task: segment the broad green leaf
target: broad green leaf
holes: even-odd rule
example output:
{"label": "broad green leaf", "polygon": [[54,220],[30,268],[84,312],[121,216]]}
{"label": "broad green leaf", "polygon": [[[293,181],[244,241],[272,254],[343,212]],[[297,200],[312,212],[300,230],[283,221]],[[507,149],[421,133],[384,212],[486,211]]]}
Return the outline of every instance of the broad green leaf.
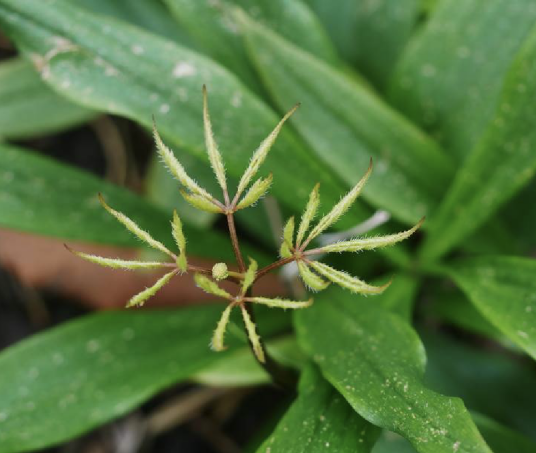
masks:
{"label": "broad green leaf", "polygon": [[316,17],[301,0],[288,1],[284,0],[223,0],[216,3],[208,1],[188,0],[164,0],[177,21],[184,27],[202,51],[235,73],[252,89],[260,92],[260,85],[254,70],[247,58],[234,13],[236,9],[242,8],[262,23],[278,32],[297,45],[333,64],[339,64],[335,51],[325,32]]}
{"label": "broad green leaf", "polygon": [[330,35],[342,56],[370,79],[372,83],[378,86],[383,86],[392,70],[416,22],[418,13],[418,0],[338,0],[335,8],[330,0],[307,0],[312,9],[316,12],[326,27]]}
{"label": "broad green leaf", "polygon": [[372,423],[402,435],[421,453],[491,452],[472,421],[462,401],[435,393],[424,385],[423,377],[426,358],[423,347],[417,335],[405,321],[375,305],[372,298],[350,297],[342,291],[327,291],[316,297],[315,303],[311,308],[296,313],[298,338],[305,349],[319,366],[323,374],[341,393],[358,413]]}
{"label": "broad green leaf", "polygon": [[112,312],[88,316],[34,336],[3,351],[0,355],[0,398],[2,402],[0,406],[0,452],[7,453],[23,452],[59,443],[130,411],[164,388],[189,377],[219,357],[208,348],[208,341],[220,310],[221,306],[205,306],[173,311],[134,311]]}
{"label": "broad green leaf", "polygon": [[[173,212],[165,212],[128,191],[113,185],[87,173],[38,155],[30,151],[6,145],[0,145],[0,226],[67,239],[135,247],[142,244],[139,240],[114,219],[99,203],[98,193],[102,193],[110,205],[126,214],[154,237],[161,241],[172,250],[177,249],[172,238],[170,222]],[[185,225],[185,232],[190,253],[198,256],[227,258],[233,255],[227,238],[215,232],[209,235]]]}
{"label": "broad green leaf", "polygon": [[462,398],[469,409],[486,415],[529,436],[536,442],[536,392],[536,378],[530,362],[521,361],[515,356],[505,353],[497,348],[482,347],[477,344],[472,345],[459,339],[450,337],[432,330],[424,330],[420,332],[426,348],[428,359],[425,382],[436,391]]}
{"label": "broad green leaf", "polygon": [[536,359],[536,260],[530,258],[510,257],[483,257],[458,260],[442,268],[442,272],[453,278],[484,317],[516,344]]}
{"label": "broad green leaf", "polygon": [[483,317],[473,304],[468,299],[462,291],[455,287],[439,284],[426,297],[431,301],[426,305],[427,316],[433,318],[438,318],[443,322],[450,324],[465,330],[497,341],[507,347],[514,346],[502,333]]}
{"label": "broad green leaf", "polygon": [[424,126],[440,139],[456,160],[462,161],[471,151],[488,125],[494,119],[497,105],[507,108],[508,101],[499,101],[504,78],[516,53],[536,23],[536,6],[532,0],[446,0],[441,2],[422,31],[411,41],[404,52],[392,82],[390,98],[397,107],[418,123]]}
{"label": "broad green leaf", "polygon": [[0,64],[0,139],[16,139],[53,132],[80,124],[95,116],[96,112],[90,110],[74,104],[58,95],[45,84],[31,64],[18,58],[14,58]]}
{"label": "broad green leaf", "polygon": [[[148,127],[154,112],[160,130],[170,146],[177,146],[207,162],[203,136],[201,86],[206,84],[211,94],[211,108],[214,132],[226,163],[228,174],[237,178],[241,175],[251,154],[277,123],[279,117],[241,84],[236,77],[220,66],[200,55],[142,30],[109,19],[94,15],[60,0],[50,0],[44,3],[40,0],[0,0],[0,24],[3,30],[23,52],[32,56],[41,66],[47,82],[64,95],[81,104],[133,119]],[[296,211],[300,210],[306,202],[311,183],[321,182],[324,194],[331,205],[344,191],[344,185],[334,178],[332,173],[313,158],[301,141],[288,127],[283,129],[264,167],[274,174],[273,194]],[[367,215],[356,207],[354,221]]]}
{"label": "broad green leaf", "polygon": [[431,221],[430,234],[422,252],[423,256],[429,259],[438,258],[446,253],[487,221],[502,205],[525,185],[536,172],[536,153],[532,150],[536,145],[536,130],[533,125],[536,115],[536,108],[532,100],[536,95],[536,27],[528,40],[516,57],[505,82],[493,121],[470,155],[465,161],[437,212]]}
{"label": "broad green leaf", "polygon": [[243,26],[251,58],[276,103],[283,109],[289,98],[299,99],[303,108],[291,121],[323,162],[334,171],[350,185],[355,185],[372,156],[374,163],[373,174],[363,192],[363,197],[375,206],[389,210],[397,219],[414,224],[437,204],[452,175],[453,168],[448,158],[443,155],[435,143],[369,91],[346,76],[288,42],[268,29],[248,19],[244,19]]}
{"label": "broad green leaf", "polygon": [[297,397],[278,424],[275,430],[257,451],[257,453],[311,453],[333,451],[340,453],[369,453],[379,434],[379,430],[355,413],[352,408],[336,390],[327,382],[313,365],[308,365],[303,371],[300,379]]}
{"label": "broad green leaf", "polygon": [[193,47],[193,44],[184,29],[178,25],[165,6],[158,0],[138,0],[134,1],[128,0],[67,0],[70,2],[86,9],[90,11],[123,20],[146,29],[156,34],[164,36],[189,47]]}

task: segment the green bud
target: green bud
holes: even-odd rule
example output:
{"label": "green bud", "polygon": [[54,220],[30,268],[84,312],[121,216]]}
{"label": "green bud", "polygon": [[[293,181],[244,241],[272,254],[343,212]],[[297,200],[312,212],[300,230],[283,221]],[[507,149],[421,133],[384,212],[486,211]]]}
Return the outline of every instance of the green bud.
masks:
{"label": "green bud", "polygon": [[212,277],[217,281],[223,280],[227,278],[229,274],[227,265],[224,263],[218,263],[213,266],[212,271]]}

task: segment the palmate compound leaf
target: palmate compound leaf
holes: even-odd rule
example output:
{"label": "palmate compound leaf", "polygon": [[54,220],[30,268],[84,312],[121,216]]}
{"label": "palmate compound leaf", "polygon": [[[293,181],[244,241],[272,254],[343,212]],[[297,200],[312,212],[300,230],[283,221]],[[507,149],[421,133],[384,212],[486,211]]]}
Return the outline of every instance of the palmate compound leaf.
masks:
{"label": "palmate compound leaf", "polygon": [[304,348],[321,369],[323,375],[345,398],[358,414],[373,424],[397,433],[407,438],[420,453],[491,453],[460,399],[443,396],[428,389],[422,380],[426,358],[423,347],[415,331],[401,318],[377,306],[369,299],[349,295],[338,288],[324,292],[315,298],[315,304],[306,310],[298,311],[295,315],[298,338]]}
{"label": "palmate compound leaf", "polygon": [[351,407],[344,399],[322,376],[314,365],[308,364],[302,372],[298,389],[298,396],[281,419],[274,431],[258,449],[256,453],[323,453],[331,451],[341,453],[369,453],[379,434],[380,430],[355,413]]}
{"label": "palmate compound leaf", "polygon": [[70,439],[131,411],[160,391],[193,375],[209,365],[225,358],[207,349],[207,341],[221,311],[221,304],[174,310],[108,312],[86,316],[35,335],[3,351],[0,355],[0,450],[4,453],[26,452],[41,449]]}

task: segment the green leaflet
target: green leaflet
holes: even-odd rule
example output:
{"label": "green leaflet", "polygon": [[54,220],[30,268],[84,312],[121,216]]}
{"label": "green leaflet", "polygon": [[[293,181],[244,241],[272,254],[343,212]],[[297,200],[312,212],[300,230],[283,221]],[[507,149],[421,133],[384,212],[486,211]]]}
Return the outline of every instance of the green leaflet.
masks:
{"label": "green leaflet", "polygon": [[317,297],[312,307],[295,314],[298,336],[302,345],[320,367],[324,376],[336,387],[358,413],[372,423],[403,435],[420,453],[491,452],[479,433],[460,399],[443,396],[428,389],[423,383],[425,356],[423,347],[417,335],[406,322],[376,306],[371,298],[349,297],[342,291],[328,291]]}
{"label": "green leaflet", "polygon": [[256,452],[259,453],[323,453],[329,451],[334,451],[340,453],[369,453],[379,434],[379,429],[369,423],[355,413],[351,407],[333,387],[326,381],[315,367],[309,364],[302,372],[298,390],[298,397],[292,404],[278,424],[275,430]]}
{"label": "green leaflet", "polygon": [[238,75],[246,85],[256,91],[262,91],[254,70],[248,60],[233,12],[242,7],[246,12],[299,46],[332,64],[340,64],[333,47],[317,18],[301,0],[288,1],[284,0],[224,0],[217,3],[205,1],[189,0],[164,0],[173,15],[189,34],[203,52]]}
{"label": "green leaflet", "polygon": [[25,452],[61,442],[128,412],[159,391],[192,375],[220,357],[210,351],[207,344],[221,307],[216,305],[172,311],[144,311],[112,312],[88,316],[34,336],[0,353],[0,392],[1,408],[0,452],[5,453]]}
{"label": "green leaflet", "polygon": [[516,344],[522,348],[536,360],[536,260],[528,258],[512,257],[482,257],[459,260],[441,268],[441,272],[453,278],[484,317]]}
{"label": "green leaflet", "polygon": [[[136,247],[142,244],[139,240],[114,219],[99,203],[98,195],[100,191],[109,203],[126,214],[172,250],[177,249],[172,238],[170,222],[173,212],[167,213],[126,190],[115,186],[92,175],[22,149],[0,144],[0,224],[5,227],[72,240]],[[189,244],[189,252],[193,255],[213,257],[216,252],[223,258],[232,257],[232,251],[226,238],[215,233],[208,236],[202,232],[185,225],[185,234]]]}
{"label": "green leaflet", "polygon": [[402,111],[419,124],[432,131],[458,161],[463,161],[479,140],[488,125],[494,118],[497,105],[507,101],[500,102],[500,95],[504,79],[515,55],[536,23],[536,6],[532,0],[446,0],[441,2],[423,29],[406,47],[392,82],[390,99]]}
{"label": "green leaflet", "polygon": [[354,185],[372,156],[375,170],[363,192],[363,197],[375,206],[387,209],[397,218],[408,223],[415,223],[437,204],[453,173],[453,167],[434,142],[388,106],[375,95],[346,76],[288,42],[259,24],[244,18],[243,27],[251,58],[275,102],[283,109],[290,99],[298,98],[304,107],[291,121],[320,159],[350,185]]}
{"label": "green leaflet", "polygon": [[422,255],[427,259],[434,259],[442,256],[482,225],[496,212],[498,208],[524,186],[534,174],[536,170],[536,154],[533,149],[536,144],[536,130],[533,123],[536,118],[536,108],[532,100],[536,95],[536,28],[527,42],[518,54],[505,82],[494,120],[476,147],[457,174],[453,183],[437,212],[432,219],[430,227],[430,235],[424,245]]}
{"label": "green leaflet", "polygon": [[54,93],[41,79],[30,63],[18,58],[15,58],[0,64],[0,139],[12,139],[23,138],[40,134],[49,133],[77,125],[86,121],[95,116],[96,112],[76,105]]}
{"label": "green leaflet", "polygon": [[415,24],[419,10],[418,0],[377,0],[372,2],[368,0],[338,0],[335,8],[330,0],[307,0],[312,9],[316,12],[324,24],[341,55],[351,64],[355,66],[374,83],[379,86],[384,85]]}
{"label": "green leaflet", "polygon": [[[229,177],[239,177],[253,151],[277,123],[278,116],[251,93],[229,72],[206,58],[166,40],[133,27],[89,13],[62,0],[51,0],[44,3],[40,0],[0,0],[0,24],[3,30],[25,52],[41,63],[48,82],[64,95],[81,104],[134,119],[145,126],[149,126],[152,112],[156,117],[159,129],[171,146],[176,146],[206,161],[203,136],[201,87],[204,82],[210,91],[214,132],[227,165]],[[275,184],[272,193],[295,210],[301,209],[307,200],[311,177],[322,183],[323,190],[330,203],[334,203],[345,189],[330,172],[313,159],[301,142],[288,128],[284,128],[268,158],[266,168],[273,172]],[[356,208],[354,222],[367,215]]]}
{"label": "green leaflet", "polygon": [[517,356],[503,353],[500,349],[482,348],[431,330],[420,331],[427,353],[428,359],[425,381],[430,387],[439,392],[462,398],[469,409],[486,415],[529,436],[536,441],[536,414],[534,410],[536,406],[536,378],[530,362],[519,361]]}

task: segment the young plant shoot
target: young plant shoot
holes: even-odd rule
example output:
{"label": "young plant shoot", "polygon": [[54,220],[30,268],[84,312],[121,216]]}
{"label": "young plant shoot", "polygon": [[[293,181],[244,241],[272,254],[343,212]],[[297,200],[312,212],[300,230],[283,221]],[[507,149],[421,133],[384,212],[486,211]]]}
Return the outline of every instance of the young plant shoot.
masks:
{"label": "young plant shoot", "polygon": [[[259,269],[256,261],[250,257],[247,268],[240,247],[234,221],[234,214],[238,211],[252,206],[268,193],[273,179],[271,175],[254,180],[284,124],[300,105],[294,106],[282,119],[254,153],[238,184],[235,194],[229,193],[224,163],[213,134],[207,99],[207,90],[203,86],[203,115],[205,142],[210,163],[222,192],[221,197],[217,197],[198,185],[187,173],[172,151],[163,143],[155,124],[153,131],[158,153],[171,174],[181,185],[181,193],[185,200],[199,210],[221,214],[226,217],[230,238],[238,266],[238,272],[230,271],[227,263],[216,263],[212,269],[201,268],[188,264],[186,249],[186,240],[179,215],[174,211],[171,223],[171,231],[179,253],[172,252],[126,216],[107,205],[103,197],[99,196],[100,202],[106,210],[136,236],[150,246],[168,256],[170,261],[133,261],[102,257],[74,251],[79,257],[105,267],[128,269],[143,269],[170,268],[169,272],[165,274],[153,285],[131,298],[126,307],[141,306],[176,275],[182,273],[192,273],[196,284],[204,291],[227,301],[227,305],[215,329],[211,342],[212,350],[219,351],[225,350],[225,334],[231,312],[235,308],[240,310],[251,348],[257,360],[263,365],[267,362],[267,354],[257,331],[251,307],[253,303],[283,309],[305,309],[313,303],[312,299],[301,301],[279,298],[271,298],[253,295],[253,284],[268,273],[290,262],[296,262],[301,278],[308,288],[314,291],[324,290],[331,284],[336,284],[356,294],[371,295],[379,294],[386,290],[391,282],[378,286],[371,285],[356,277],[315,260],[315,256],[336,252],[355,252],[389,246],[408,238],[422,225],[423,218],[411,229],[396,234],[374,237],[359,237],[316,248],[309,248],[312,242],[341,218],[350,208],[360,194],[372,172],[372,159],[365,174],[349,192],[317,222],[314,222],[320,203],[319,185],[315,184],[300,220],[296,235],[294,217],[290,218],[284,227],[279,259],[266,267]],[[227,280],[236,283],[238,288],[234,294],[220,287],[218,283]]]}

